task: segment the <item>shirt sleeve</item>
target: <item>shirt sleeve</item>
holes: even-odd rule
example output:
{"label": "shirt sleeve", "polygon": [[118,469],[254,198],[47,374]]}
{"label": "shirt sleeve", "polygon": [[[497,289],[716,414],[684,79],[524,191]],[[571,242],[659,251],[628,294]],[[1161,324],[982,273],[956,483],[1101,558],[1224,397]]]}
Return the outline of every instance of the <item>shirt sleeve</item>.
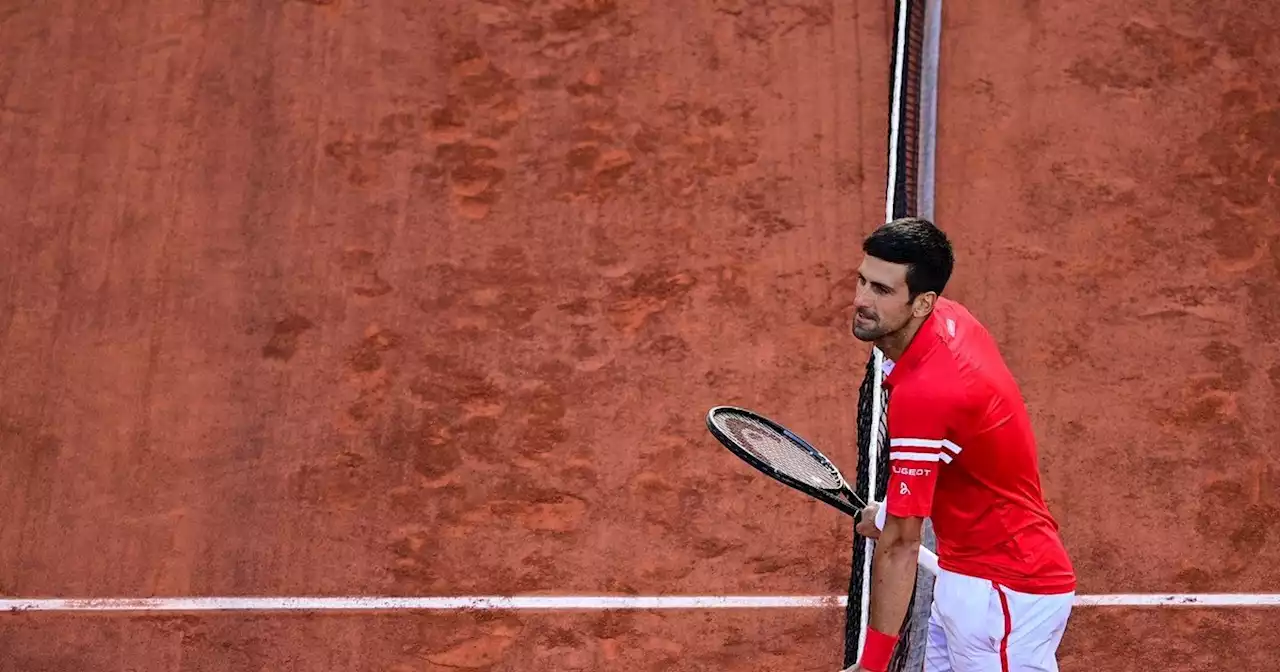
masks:
{"label": "shirt sleeve", "polygon": [[886,512],[897,517],[928,517],[931,513],[943,443],[948,431],[947,404],[943,399],[908,388],[893,391],[889,398],[887,413],[887,427],[890,472],[886,494]]}

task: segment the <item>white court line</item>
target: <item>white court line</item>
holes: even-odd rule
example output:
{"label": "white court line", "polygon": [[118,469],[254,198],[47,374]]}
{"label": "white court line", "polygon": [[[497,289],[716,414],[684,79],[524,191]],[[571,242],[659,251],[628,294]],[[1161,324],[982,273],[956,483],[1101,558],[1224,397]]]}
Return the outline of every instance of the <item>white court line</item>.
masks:
{"label": "white court line", "polygon": [[[481,610],[611,610],[769,608],[844,608],[847,604],[846,596],[459,596],[455,597],[209,597],[86,599],[0,599],[0,612],[183,612],[258,611],[458,611]],[[1078,596],[1074,604],[1081,607],[1280,607],[1280,594],[1221,593],[1217,594],[1112,594]]]}

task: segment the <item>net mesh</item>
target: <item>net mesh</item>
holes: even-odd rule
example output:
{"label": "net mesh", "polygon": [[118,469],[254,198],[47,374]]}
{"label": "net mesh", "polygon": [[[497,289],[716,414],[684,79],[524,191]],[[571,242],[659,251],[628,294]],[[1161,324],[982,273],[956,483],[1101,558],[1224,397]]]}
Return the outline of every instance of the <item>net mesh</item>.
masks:
{"label": "net mesh", "polygon": [[[896,0],[894,7],[894,34],[890,98],[889,171],[886,195],[886,221],[913,216],[932,218],[932,128],[940,0]],[[864,370],[857,410],[857,431],[858,463],[854,491],[868,500],[883,501],[888,479],[887,420],[888,396],[881,386],[883,372],[880,354],[873,350]],[[846,618],[845,666],[856,663],[861,652],[868,614],[871,584],[870,559],[874,546],[855,533]],[[888,669],[894,672],[923,671],[928,616],[932,602],[932,576],[922,569],[918,571],[911,607],[899,633],[900,639]],[[936,551],[931,523],[926,521],[923,543]]]}
{"label": "net mesh", "polygon": [[713,420],[718,427],[737,442],[742,448],[778,471],[798,481],[829,490],[841,489],[842,482],[835,472],[826,464],[773,429],[751,418],[728,411],[717,413]]}

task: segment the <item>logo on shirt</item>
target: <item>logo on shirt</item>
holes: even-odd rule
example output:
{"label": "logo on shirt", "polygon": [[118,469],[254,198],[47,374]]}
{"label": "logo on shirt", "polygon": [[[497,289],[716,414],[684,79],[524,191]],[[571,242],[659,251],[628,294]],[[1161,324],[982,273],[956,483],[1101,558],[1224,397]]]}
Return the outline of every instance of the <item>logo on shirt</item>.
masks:
{"label": "logo on shirt", "polygon": [[908,476],[928,476],[933,470],[926,468],[907,467],[909,468],[899,467],[895,465],[892,468],[893,473]]}
{"label": "logo on shirt", "polygon": [[910,495],[911,493],[906,483],[900,483],[900,487],[899,490],[901,495]]}

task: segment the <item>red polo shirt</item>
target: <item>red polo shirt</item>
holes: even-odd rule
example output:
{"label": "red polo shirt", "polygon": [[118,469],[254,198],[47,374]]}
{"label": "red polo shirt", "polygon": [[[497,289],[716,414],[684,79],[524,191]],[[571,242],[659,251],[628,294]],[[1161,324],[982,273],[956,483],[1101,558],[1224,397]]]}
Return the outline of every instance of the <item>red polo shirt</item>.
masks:
{"label": "red polo shirt", "polygon": [[1042,494],[1035,438],[1020,390],[989,333],[962,305],[942,297],[898,361],[885,363],[889,369],[884,384],[889,390],[887,414],[890,474],[885,507],[889,514],[899,517],[931,517],[937,539],[939,563],[943,569],[1000,583],[1018,592],[1050,594],[1074,591],[1076,583],[1073,568]]}

